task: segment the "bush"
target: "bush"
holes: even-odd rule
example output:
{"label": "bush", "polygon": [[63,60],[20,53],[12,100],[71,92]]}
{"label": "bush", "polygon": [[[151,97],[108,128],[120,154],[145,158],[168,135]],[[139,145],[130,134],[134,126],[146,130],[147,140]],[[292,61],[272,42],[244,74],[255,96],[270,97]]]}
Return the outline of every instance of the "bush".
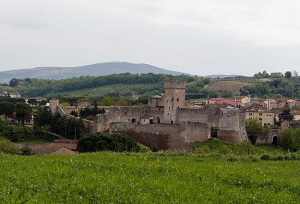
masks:
{"label": "bush", "polygon": [[227,145],[223,145],[218,148],[218,152],[222,154],[230,154],[231,152],[231,151],[228,147]]}
{"label": "bush", "polygon": [[267,154],[263,154],[260,158],[261,160],[265,160],[265,161],[273,159],[272,158],[272,156]]}
{"label": "bush", "polygon": [[104,140],[99,140],[96,144],[95,149],[96,147],[96,151],[103,151],[111,149],[110,148],[109,144]]}
{"label": "bush", "polygon": [[236,156],[230,155],[228,159],[226,160],[229,162],[235,162],[239,161],[239,158]]}
{"label": "bush", "polygon": [[[117,152],[139,152],[141,148],[140,146],[135,140],[128,136],[124,134],[117,134],[97,133],[91,133],[93,134],[88,134],[80,139],[77,144],[77,148],[79,152],[94,152],[98,151],[109,150]],[[146,152],[146,149],[142,150]]]}
{"label": "bush", "polygon": [[151,150],[147,147],[141,144],[138,144],[140,148],[140,151],[138,152],[145,153],[151,152]]}
{"label": "bush", "polygon": [[26,155],[27,156],[34,155],[34,153],[32,149],[26,145],[25,147],[21,149],[21,155]]}
{"label": "bush", "polygon": [[11,142],[8,140],[4,138],[0,138],[0,153],[9,154],[17,154],[19,153],[19,149]]}
{"label": "bush", "polygon": [[207,146],[201,146],[193,150],[193,153],[206,154],[210,153],[210,148]]}

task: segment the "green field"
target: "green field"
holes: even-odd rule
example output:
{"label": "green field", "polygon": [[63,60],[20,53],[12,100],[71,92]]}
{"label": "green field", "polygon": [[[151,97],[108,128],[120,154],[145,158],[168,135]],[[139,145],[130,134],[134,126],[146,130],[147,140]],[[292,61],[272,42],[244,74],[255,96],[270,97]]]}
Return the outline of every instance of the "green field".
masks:
{"label": "green field", "polygon": [[106,153],[86,154],[71,156],[52,155],[48,156],[16,156],[0,155],[0,203],[300,203],[300,161],[262,161],[254,157],[243,157],[223,156],[216,154],[208,156],[201,156],[188,153],[149,153],[145,154],[125,153]]}

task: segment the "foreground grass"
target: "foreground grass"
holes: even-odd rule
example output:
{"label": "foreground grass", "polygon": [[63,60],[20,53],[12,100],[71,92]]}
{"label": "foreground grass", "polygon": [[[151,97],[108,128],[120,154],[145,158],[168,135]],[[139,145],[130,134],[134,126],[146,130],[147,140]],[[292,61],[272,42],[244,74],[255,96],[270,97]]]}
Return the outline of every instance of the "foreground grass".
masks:
{"label": "foreground grass", "polygon": [[146,154],[112,153],[103,153],[68,156],[53,155],[47,156],[32,156],[28,157],[0,155],[0,203],[300,203],[300,161],[261,161],[253,157],[239,157],[238,161],[228,156],[201,156],[185,153],[150,153]]}

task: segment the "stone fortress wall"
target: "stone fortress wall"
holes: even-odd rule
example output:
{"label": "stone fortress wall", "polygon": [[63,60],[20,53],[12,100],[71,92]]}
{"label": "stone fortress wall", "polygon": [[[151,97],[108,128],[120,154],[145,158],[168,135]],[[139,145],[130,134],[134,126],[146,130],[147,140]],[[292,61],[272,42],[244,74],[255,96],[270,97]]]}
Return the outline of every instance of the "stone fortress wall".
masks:
{"label": "stone fortress wall", "polygon": [[[152,149],[156,148],[160,150],[189,150],[189,143],[202,142],[210,138],[211,127],[219,129],[218,134],[218,138],[228,141],[240,143],[244,140],[248,140],[245,128],[245,117],[244,113],[240,113],[238,109],[229,107],[213,107],[195,108],[185,106],[185,91],[186,83],[183,81],[178,81],[170,77],[164,84],[165,92],[163,96],[155,96],[149,99],[148,103],[148,107],[128,106],[112,106],[105,109],[105,113],[96,115],[95,123],[84,122],[88,125],[92,126],[91,131],[99,132],[108,131],[111,133],[125,133]],[[63,108],[59,108],[59,102],[50,100],[50,104],[51,111],[55,111],[62,112]],[[57,106],[55,108],[51,106]]]}

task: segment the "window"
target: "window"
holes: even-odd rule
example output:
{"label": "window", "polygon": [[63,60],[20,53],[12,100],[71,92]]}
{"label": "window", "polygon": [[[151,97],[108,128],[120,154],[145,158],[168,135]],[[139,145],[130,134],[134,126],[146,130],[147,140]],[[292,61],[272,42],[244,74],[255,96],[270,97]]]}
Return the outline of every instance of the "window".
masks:
{"label": "window", "polygon": [[172,100],[173,101],[174,101],[173,97]]}
{"label": "window", "polygon": [[259,116],[262,116],[262,113],[259,113]]}
{"label": "window", "polygon": [[252,116],[252,113],[249,113],[249,116]]}
{"label": "window", "polygon": [[168,103],[168,100],[166,100],[166,103]]}
{"label": "window", "polygon": [[259,118],[260,121],[262,121],[262,118]]}
{"label": "window", "polygon": [[177,102],[179,102],[179,98],[177,98]]}

